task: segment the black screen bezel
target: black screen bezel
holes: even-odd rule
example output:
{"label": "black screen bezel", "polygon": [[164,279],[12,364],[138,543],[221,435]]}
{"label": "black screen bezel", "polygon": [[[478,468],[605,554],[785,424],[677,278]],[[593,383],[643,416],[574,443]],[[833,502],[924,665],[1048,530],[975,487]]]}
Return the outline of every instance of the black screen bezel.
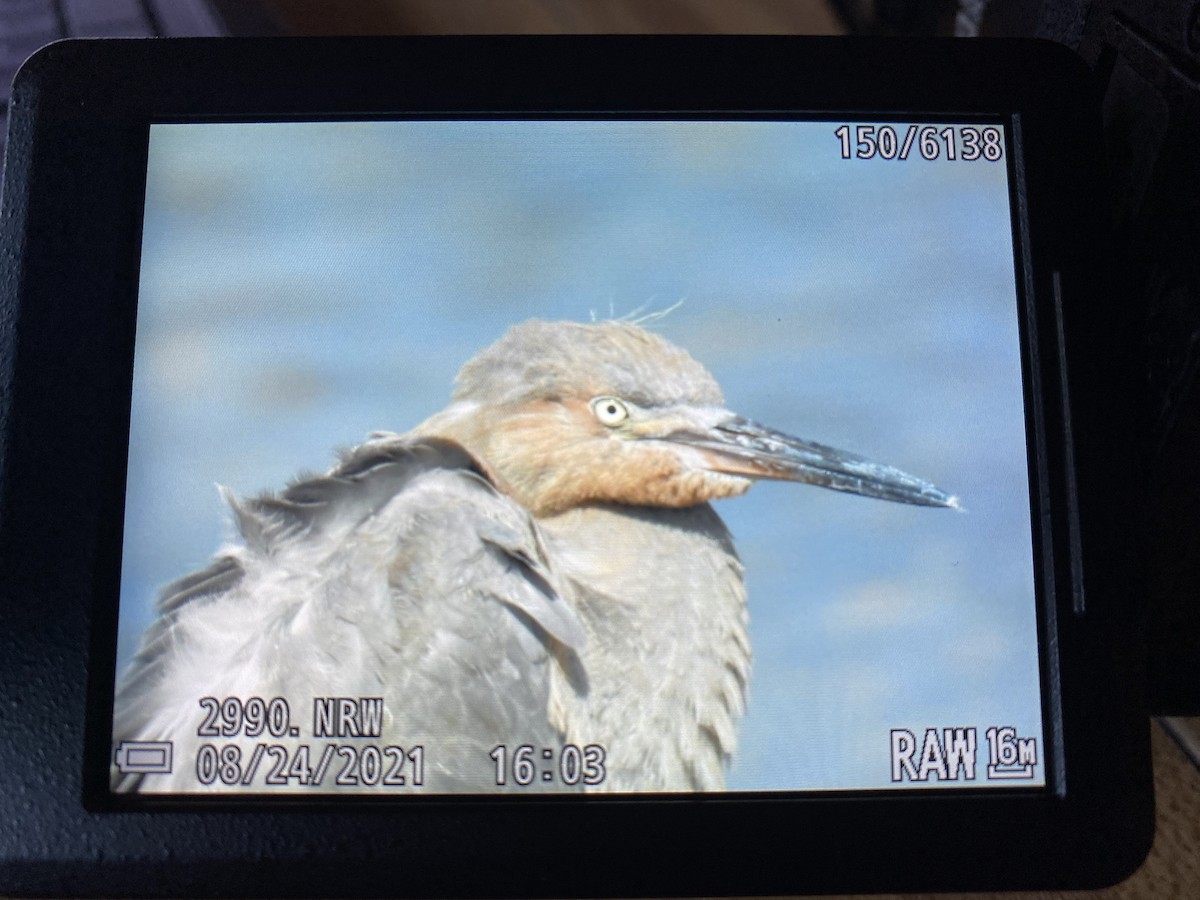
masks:
{"label": "black screen bezel", "polygon": [[[1120,402],[1119,310],[1097,303],[1095,123],[1082,71],[1061,50],[1038,44],[875,43],[766,38],[446,38],[410,39],[62,43],[41,52],[18,79],[5,206],[5,253],[19,260],[6,293],[17,323],[6,418],[4,547],[12,628],[3,632],[21,701],[2,750],[5,789],[44,800],[28,834],[0,856],[18,885],[73,884],[51,892],[178,893],[191,886],[268,894],[350,893],[665,894],[1018,887],[1103,884],[1133,868],[1148,842],[1146,738],[1138,713],[1127,591],[1136,569],[1118,545],[1120,436],[1092,394],[1100,386]],[[1039,589],[1050,599],[1040,610],[1048,787],[1037,791],[956,791],[752,797],[446,799],[378,805],[324,798],[298,802],[147,798],[131,808],[107,790],[117,576],[147,137],[150,121],[438,116],[784,117],[789,113],[862,120],[999,118],[1009,124],[1028,413]],[[69,459],[80,482],[72,492],[43,468]],[[21,741],[46,748],[40,772],[19,763]],[[74,550],[54,556],[46,548],[51,534]],[[38,852],[38,836],[53,836],[60,853]],[[74,500],[69,520],[47,516]]]}

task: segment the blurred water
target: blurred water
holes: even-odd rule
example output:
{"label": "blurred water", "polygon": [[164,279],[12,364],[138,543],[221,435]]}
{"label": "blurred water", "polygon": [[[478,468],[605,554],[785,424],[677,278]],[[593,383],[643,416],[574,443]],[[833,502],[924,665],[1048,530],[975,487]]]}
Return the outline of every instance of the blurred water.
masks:
{"label": "blurred water", "polygon": [[968,513],[910,508],[801,486],[766,484],[720,506],[746,564],[756,661],[749,707],[729,787],[745,790],[889,786],[888,729],[977,725],[1013,725],[1022,735],[1041,736],[1023,416],[1010,217],[1003,162],[843,161],[829,123],[392,122],[384,123],[153,125],[136,356],[118,665],[133,653],[160,586],[204,564],[230,532],[214,484],[247,494],[280,487],[299,471],[328,468],[335,448],[356,443],[372,430],[405,431],[446,404],[458,366],[518,322],[531,317],[584,320],[683,305],[653,326],[711,369],[732,408],[758,421],[899,466],[961,496]]}

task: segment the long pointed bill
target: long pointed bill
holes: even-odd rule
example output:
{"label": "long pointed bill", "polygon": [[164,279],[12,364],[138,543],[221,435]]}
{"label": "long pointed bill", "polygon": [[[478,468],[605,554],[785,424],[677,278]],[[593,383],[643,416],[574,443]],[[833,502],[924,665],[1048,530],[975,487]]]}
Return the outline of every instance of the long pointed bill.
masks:
{"label": "long pointed bill", "polygon": [[817,443],[804,440],[767,428],[747,419],[735,416],[701,432],[684,431],[669,435],[670,442],[690,446],[702,451],[712,471],[765,479],[795,481],[880,499],[922,506],[959,508],[958,500],[930,483],[891,466],[878,463]]}

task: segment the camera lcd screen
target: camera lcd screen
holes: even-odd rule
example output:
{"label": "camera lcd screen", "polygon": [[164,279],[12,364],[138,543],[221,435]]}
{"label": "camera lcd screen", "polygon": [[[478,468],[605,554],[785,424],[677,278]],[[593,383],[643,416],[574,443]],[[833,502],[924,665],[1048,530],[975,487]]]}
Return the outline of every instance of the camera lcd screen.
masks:
{"label": "camera lcd screen", "polygon": [[373,795],[862,791],[1044,788],[1046,768],[1028,434],[1008,131],[1003,121],[553,120],[159,123],[150,127],[131,409],[110,774],[117,795]]}

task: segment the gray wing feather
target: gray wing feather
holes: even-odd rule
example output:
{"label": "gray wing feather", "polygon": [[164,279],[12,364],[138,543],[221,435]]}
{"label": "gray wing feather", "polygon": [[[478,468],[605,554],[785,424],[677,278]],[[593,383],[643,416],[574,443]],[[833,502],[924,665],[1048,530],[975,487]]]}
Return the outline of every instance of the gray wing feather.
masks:
{"label": "gray wing feather", "polygon": [[114,720],[114,740],[173,740],[177,764],[173,774],[113,779],[120,790],[169,791],[196,790],[195,751],[204,740],[238,744],[248,759],[256,742],[244,736],[212,738],[196,735],[203,718],[200,697],[285,698],[300,736],[270,740],[291,750],[308,744],[315,755],[327,741],[313,734],[313,705],[317,697],[384,697],[383,729],[369,744],[425,748],[425,792],[494,790],[494,764],[488,755],[495,744],[552,746],[563,739],[547,719],[551,667],[573,665],[585,633],[575,613],[563,600],[534,523],[525,510],[495,489],[461,448],[448,442],[387,436],[350,450],[330,473],[297,481],[280,494],[239,501],[227,494],[243,543],[226,549],[209,568],[170,584],[159,601],[159,618],[144,636],[143,646],[118,688]]}

